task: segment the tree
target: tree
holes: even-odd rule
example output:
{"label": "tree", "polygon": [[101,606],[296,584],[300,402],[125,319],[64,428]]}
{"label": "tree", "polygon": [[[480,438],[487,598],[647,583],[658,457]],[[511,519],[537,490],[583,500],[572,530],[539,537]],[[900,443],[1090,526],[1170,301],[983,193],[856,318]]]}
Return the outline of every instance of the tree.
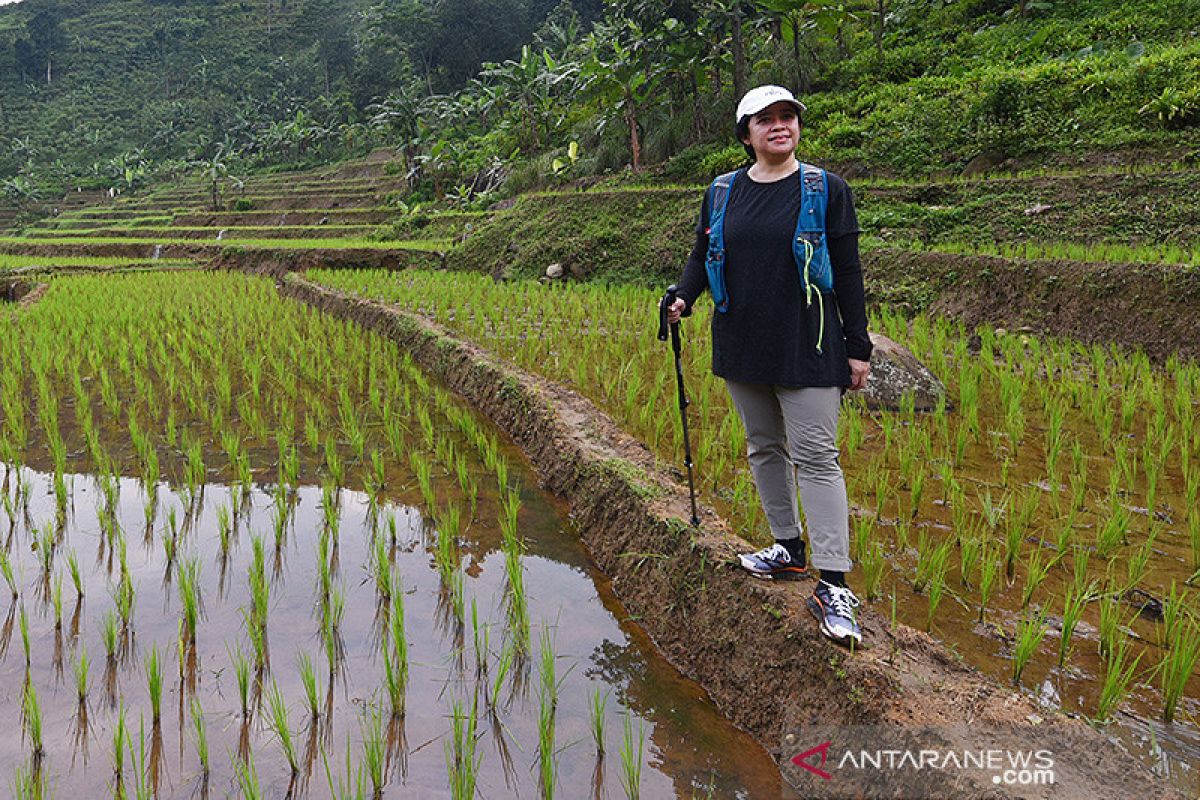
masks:
{"label": "tree", "polygon": [[634,20],[626,19],[611,19],[596,26],[589,38],[591,57],[584,67],[585,86],[589,95],[596,101],[601,114],[606,117],[613,112],[621,113],[628,130],[632,168],[636,171],[641,169],[641,136],[639,128],[639,115],[642,106],[658,87],[662,77],[661,65],[652,57],[651,39]]}
{"label": "tree", "polygon": [[38,11],[26,24],[29,44],[29,57],[33,64],[39,65],[39,72],[44,72],[46,84],[51,84],[53,79],[53,64],[57,53],[64,45],[65,39],[57,15],[48,10]]}
{"label": "tree", "polygon": [[546,128],[545,134],[551,134],[555,126],[548,122],[558,104],[557,87],[571,79],[578,71],[577,65],[569,63],[559,64],[547,49],[536,55],[527,44],[522,48],[520,60],[509,59],[501,64],[489,63],[484,65],[481,76],[494,82],[497,88],[497,95],[513,102],[519,110],[524,122],[522,135],[519,139],[527,152],[538,152],[543,148],[542,127]]}

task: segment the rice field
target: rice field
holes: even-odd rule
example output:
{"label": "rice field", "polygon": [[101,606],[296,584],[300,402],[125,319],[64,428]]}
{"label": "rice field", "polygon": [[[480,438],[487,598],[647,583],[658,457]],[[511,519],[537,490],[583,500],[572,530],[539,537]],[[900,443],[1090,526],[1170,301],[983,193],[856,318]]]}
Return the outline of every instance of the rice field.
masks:
{"label": "rice field", "polygon": [[[0,253],[0,270],[69,267],[109,267],[116,268],[142,266],[148,263],[146,259],[107,257],[34,256]],[[185,259],[158,259],[154,264],[159,267],[170,266],[186,266],[193,263]]]}
{"label": "rice field", "polygon": [[658,656],[597,578],[562,511],[538,492],[522,458],[466,406],[431,381],[389,341],[276,296],[272,282],[243,275],[175,273],[55,278],[43,300],[20,313],[0,308],[0,570],[10,600],[0,612],[0,711],[17,732],[0,743],[0,771],[13,796],[152,797],[577,796],[599,790],[611,797],[779,796],[779,775],[767,753],[729,724]]}
{"label": "rice field", "polygon": [[[924,318],[908,320],[885,309],[876,311],[871,327],[904,344],[946,382],[953,410],[874,412],[848,396],[839,433],[854,513],[851,536],[856,568],[850,577],[860,594],[914,627],[930,630],[970,663],[1039,695],[1049,705],[1143,733],[1151,723],[1157,752],[1186,765],[1200,753],[1200,682],[1194,673],[1200,646],[1195,584],[1200,580],[1200,431],[1194,417],[1200,394],[1200,366],[1173,360],[1158,369],[1143,354],[960,326]],[[682,451],[670,352],[654,339],[657,295],[639,287],[495,282],[487,276],[412,271],[310,271],[309,278],[327,286],[392,303],[428,316],[525,368],[573,387],[595,401],[667,464],[679,465]],[[708,363],[710,304],[703,302],[683,325],[685,369],[699,487],[739,532],[756,545],[770,540],[745,461],[742,429]]]}
{"label": "rice field", "polygon": [[[363,237],[329,238],[262,238],[244,237],[228,244],[234,246],[289,250],[350,248],[371,249],[405,249],[425,251],[438,251],[446,249],[453,244],[453,240],[433,240],[427,239],[392,241],[383,242]],[[129,236],[90,236],[85,238],[65,236],[60,237],[49,236],[35,238],[13,237],[0,237],[0,248],[9,248],[33,245],[40,247],[59,245],[65,246],[88,245],[145,245],[149,246],[176,244],[187,246],[213,246],[215,242],[184,238]]]}

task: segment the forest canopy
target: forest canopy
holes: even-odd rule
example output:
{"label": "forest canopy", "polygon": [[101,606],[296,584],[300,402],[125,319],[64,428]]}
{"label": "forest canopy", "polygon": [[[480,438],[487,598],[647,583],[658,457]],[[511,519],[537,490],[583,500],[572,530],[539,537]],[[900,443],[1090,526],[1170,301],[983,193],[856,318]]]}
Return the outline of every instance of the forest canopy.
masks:
{"label": "forest canopy", "polygon": [[801,147],[812,157],[894,174],[918,174],[963,164],[982,153],[1013,155],[1196,143],[1200,120],[1200,38],[1177,21],[1190,18],[1192,0],[1151,0],[1134,6],[1106,0],[547,0],[28,0],[0,7],[0,185],[7,196],[49,195],[76,186],[130,191],[154,177],[213,166],[243,171],[318,163],[390,147],[418,193],[473,203],[549,181],[657,164],[678,177],[701,177],[741,160],[730,119],[737,96],[755,82],[779,82],[804,94],[809,108]]}

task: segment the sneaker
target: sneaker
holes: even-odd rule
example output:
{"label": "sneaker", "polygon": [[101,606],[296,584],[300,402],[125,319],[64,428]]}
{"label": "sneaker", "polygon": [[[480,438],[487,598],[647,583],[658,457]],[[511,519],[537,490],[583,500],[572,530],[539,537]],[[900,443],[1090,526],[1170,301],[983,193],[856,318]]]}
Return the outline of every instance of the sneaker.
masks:
{"label": "sneaker", "polygon": [[860,644],[862,639],[860,628],[855,618],[854,610],[861,604],[858,599],[849,588],[835,586],[824,581],[818,581],[816,588],[807,601],[807,607],[817,620],[822,633],[836,642],[843,644]]}
{"label": "sneaker", "polygon": [[752,554],[739,554],[740,566],[757,577],[768,578],[797,578],[805,573],[805,544],[801,540],[798,558],[794,559],[783,545],[776,543]]}

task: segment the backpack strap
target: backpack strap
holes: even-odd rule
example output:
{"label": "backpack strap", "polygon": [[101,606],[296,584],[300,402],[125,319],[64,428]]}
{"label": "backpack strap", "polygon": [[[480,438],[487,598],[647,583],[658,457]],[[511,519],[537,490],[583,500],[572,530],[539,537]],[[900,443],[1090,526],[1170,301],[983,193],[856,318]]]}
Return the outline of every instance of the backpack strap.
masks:
{"label": "backpack strap", "polygon": [[802,163],[797,173],[801,182],[801,200],[793,243],[793,251],[807,305],[811,305],[814,295],[817,299],[820,322],[816,346],[818,352],[822,352],[824,329],[824,304],[823,293],[833,290],[832,269],[828,251],[825,225],[828,202],[828,177],[826,171],[818,167]]}
{"label": "backpack strap", "polygon": [[725,260],[725,248],[723,230],[728,201],[739,170],[717,176],[711,184],[709,197],[708,246],[705,265],[710,289],[716,310],[721,313],[727,312],[729,305],[729,298],[726,290],[724,270]]}

